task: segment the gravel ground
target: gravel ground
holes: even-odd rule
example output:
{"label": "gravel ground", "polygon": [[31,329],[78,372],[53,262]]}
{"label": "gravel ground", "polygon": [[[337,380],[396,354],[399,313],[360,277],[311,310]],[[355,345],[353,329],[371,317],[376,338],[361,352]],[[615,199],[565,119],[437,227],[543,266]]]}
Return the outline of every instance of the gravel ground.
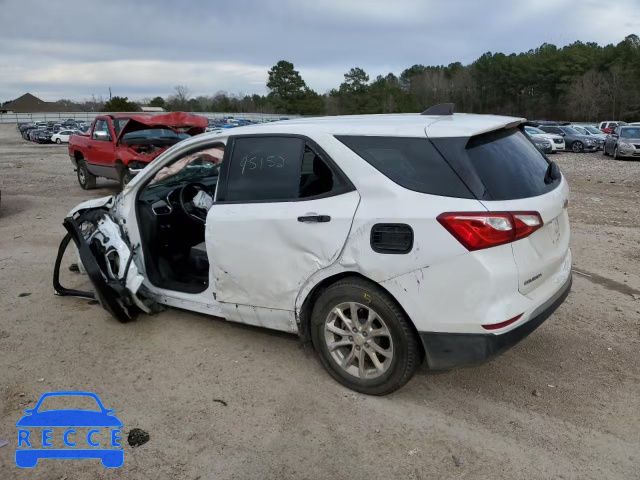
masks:
{"label": "gravel ground", "polygon": [[[570,208],[575,271],[573,292],[556,314],[525,341],[485,366],[436,374],[421,371],[405,388],[385,398],[365,397],[342,388],[325,373],[317,360],[292,336],[233,324],[203,315],[173,310],[121,325],[91,301],[53,296],[51,282],[53,262],[64,231],[61,222],[66,213],[82,200],[116,192],[115,182],[99,181],[99,189],[87,193],[79,188],[64,146],[32,144],[21,139],[14,126],[0,125],[0,353],[0,439],[10,443],[0,449],[0,478],[121,478],[125,479],[172,478],[434,478],[621,479],[640,478],[640,295],[640,247],[640,162],[617,162],[598,154],[559,154],[554,157],[571,183]],[[151,440],[139,447],[125,446],[125,464],[120,470],[105,470],[97,460],[42,460],[34,470],[18,470],[13,460],[17,439],[15,423],[43,392],[63,389],[95,391],[124,423],[123,436],[136,427],[148,432]]]}

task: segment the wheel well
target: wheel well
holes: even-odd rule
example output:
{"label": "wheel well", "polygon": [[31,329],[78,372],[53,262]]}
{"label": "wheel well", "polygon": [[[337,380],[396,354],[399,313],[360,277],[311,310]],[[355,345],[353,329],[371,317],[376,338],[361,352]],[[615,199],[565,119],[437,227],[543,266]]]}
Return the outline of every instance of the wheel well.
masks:
{"label": "wheel well", "polygon": [[[415,335],[419,339],[417,330],[412,320],[402,306],[388,290],[378,283],[357,272],[341,272],[341,273],[325,278],[315,286],[307,295],[302,305],[298,316],[299,320],[299,336],[303,343],[312,343],[310,330],[313,307],[318,299],[327,288],[339,281],[346,278],[353,277],[359,278],[371,283],[385,291],[396,303],[403,312],[409,321]],[[422,357],[424,357],[424,348],[421,341],[418,341]]]}
{"label": "wheel well", "polygon": [[76,160],[77,161],[84,160],[83,154],[81,152],[77,151],[74,152],[74,156]]}

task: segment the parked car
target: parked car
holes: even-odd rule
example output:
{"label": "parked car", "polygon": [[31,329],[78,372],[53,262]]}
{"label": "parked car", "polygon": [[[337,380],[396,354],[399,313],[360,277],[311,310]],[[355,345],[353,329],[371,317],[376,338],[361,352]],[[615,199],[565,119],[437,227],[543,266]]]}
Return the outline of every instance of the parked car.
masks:
{"label": "parked car", "polygon": [[631,158],[640,158],[640,126],[618,126],[613,129],[612,133],[607,136],[604,147],[603,153],[605,156],[609,155],[613,155],[614,159]]}
{"label": "parked car", "polygon": [[95,119],[89,135],[73,135],[69,141],[69,155],[76,171],[79,184],[84,190],[95,188],[97,176],[118,180],[123,187],[142,169],[164,151],[185,138],[181,134],[195,135],[203,132],[207,126],[207,118],[182,112],[174,112],[160,115],[128,114],[120,114],[100,116]]}
{"label": "parked car", "polygon": [[580,133],[584,135],[591,136],[593,140],[597,141],[598,150],[603,148],[606,137],[600,130],[592,126],[584,125],[578,125],[572,124],[571,126]]}
{"label": "parked car", "polygon": [[599,128],[602,132],[606,134],[610,134],[613,128],[620,126],[627,125],[626,122],[616,121],[604,121],[599,124]]}
{"label": "parked car", "polygon": [[554,125],[541,125],[539,128],[545,132],[559,135],[564,137],[565,141],[565,149],[570,150],[577,153],[582,152],[589,152],[596,151],[598,147],[598,141],[587,135],[582,134],[570,126],[562,125],[552,126]]}
{"label": "parked car", "polygon": [[542,153],[549,154],[553,153],[552,141],[548,139],[544,138],[540,136],[530,136],[531,139],[535,145]]}
{"label": "parked car", "polygon": [[81,135],[82,133],[76,130],[64,130],[64,129],[52,135],[51,141],[59,144],[64,143],[68,143],[71,135]]}
{"label": "parked car", "polygon": [[39,130],[37,135],[35,135],[34,140],[37,143],[42,144],[47,143],[51,143],[52,133],[50,130],[42,129],[43,130]]}
{"label": "parked car", "polygon": [[559,151],[565,151],[565,142],[563,136],[554,134],[548,133],[538,128],[526,125],[528,126],[524,127],[527,134],[533,138],[531,139],[540,138],[548,139],[551,143],[552,149],[552,153],[556,153]]}
{"label": "parked car", "polygon": [[61,262],[70,239],[74,241],[101,305],[120,321],[127,322],[159,303],[300,335],[303,341],[312,343],[323,365],[335,379],[352,390],[375,395],[387,394],[406,384],[423,360],[433,370],[480,363],[510,347],[534,331],[565,299],[571,287],[571,258],[567,209],[569,189],[556,164],[540,153],[523,133],[520,118],[485,115],[402,115],[309,118],[246,127],[192,137],[166,151],[135,177],[120,195],[91,200],[75,207],[63,222],[67,232],[54,267],[54,286],[58,295],[94,295],[64,288],[59,281]]}

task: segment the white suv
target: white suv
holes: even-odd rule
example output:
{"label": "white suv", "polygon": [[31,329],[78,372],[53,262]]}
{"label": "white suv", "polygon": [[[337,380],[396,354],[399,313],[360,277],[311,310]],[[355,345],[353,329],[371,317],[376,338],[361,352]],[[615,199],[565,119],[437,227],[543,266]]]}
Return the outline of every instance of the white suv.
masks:
{"label": "white suv", "polygon": [[406,384],[422,361],[432,370],[479,363],[517,343],[539,326],[564,301],[571,287],[571,260],[567,209],[569,190],[555,163],[550,163],[521,131],[523,119],[483,115],[431,115],[409,114],[296,119],[200,135],[175,145],[152,162],[118,196],[88,201],[75,208],[64,221],[68,234],[61,245],[53,276],[57,294],[93,297],[93,293],[67,289],[59,283],[60,262],[71,239],[102,305],[123,323],[161,304],[218,316],[233,321],[294,333],[313,345],[328,372],[343,385],[360,392],[377,395],[389,393]]}

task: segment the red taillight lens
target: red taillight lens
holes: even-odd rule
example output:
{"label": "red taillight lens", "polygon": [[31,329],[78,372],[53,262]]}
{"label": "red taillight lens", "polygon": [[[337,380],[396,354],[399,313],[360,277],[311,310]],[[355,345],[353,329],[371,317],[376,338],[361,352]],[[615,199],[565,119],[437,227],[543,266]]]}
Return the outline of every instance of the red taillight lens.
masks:
{"label": "red taillight lens", "polygon": [[437,220],[468,250],[473,251],[492,247],[512,242],[526,237],[542,226],[543,222],[539,213],[534,212],[449,212],[438,215]]}

